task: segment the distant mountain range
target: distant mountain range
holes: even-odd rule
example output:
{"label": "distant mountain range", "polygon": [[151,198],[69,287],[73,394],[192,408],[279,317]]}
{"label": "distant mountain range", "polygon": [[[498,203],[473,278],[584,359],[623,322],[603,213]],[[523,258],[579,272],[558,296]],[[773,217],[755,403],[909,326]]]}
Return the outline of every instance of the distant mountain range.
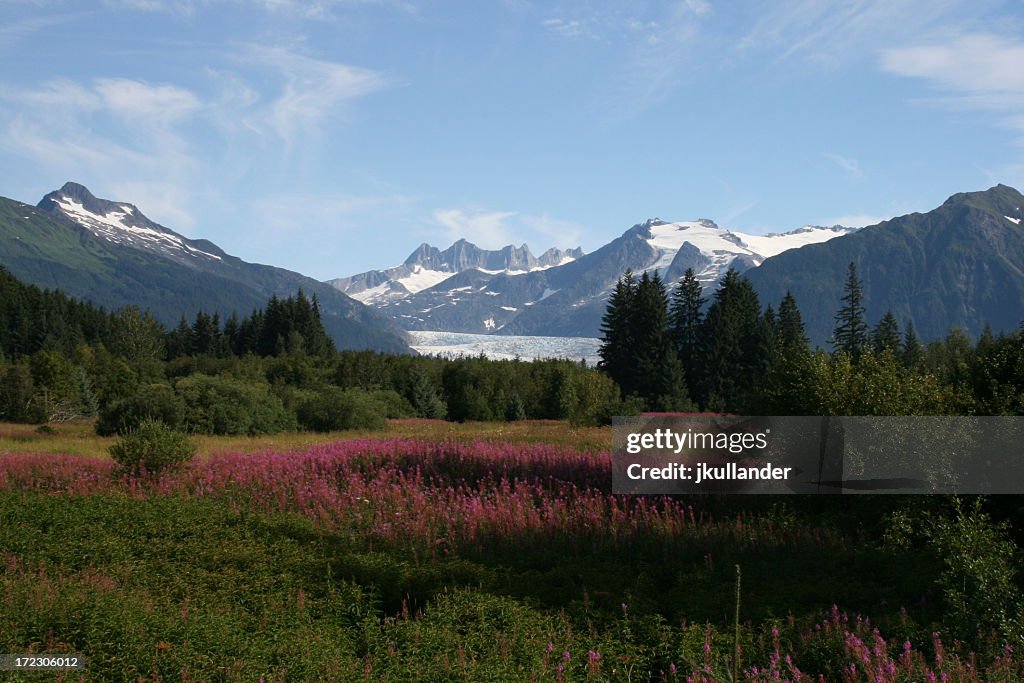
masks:
{"label": "distant mountain range", "polygon": [[150,309],[165,325],[175,325],[183,314],[190,319],[198,311],[247,314],[264,305],[272,295],[289,296],[301,289],[319,299],[325,327],[339,348],[365,348],[395,352],[410,352],[404,333],[393,321],[343,294],[335,288],[295,272],[270,266],[249,263],[230,255],[208,240],[191,240],[148,219],[135,205],[96,198],[82,185],[70,183],[47,195],[35,206],[0,197],[0,263],[19,279],[43,287],[54,288],[110,308],[131,304]]}
{"label": "distant mountain range", "polygon": [[378,306],[399,300],[443,282],[457,273],[473,269],[490,274],[518,274],[541,270],[566,264],[584,255],[580,248],[561,250],[552,248],[535,258],[526,244],[518,248],[511,245],[492,251],[482,249],[461,238],[444,252],[425,243],[414,251],[402,265],[382,270],[370,271],[350,277],[331,280],[327,282],[355,299]]}
{"label": "distant mountain range", "polygon": [[597,337],[607,297],[615,283],[627,268],[636,272],[657,271],[668,281],[677,281],[689,267],[694,269],[702,283],[716,283],[729,267],[744,271],[759,266],[765,259],[798,247],[825,241],[853,232],[852,228],[807,226],[787,233],[758,236],[727,230],[708,220],[672,223],[655,218],[629,228],[623,235],[589,255],[576,248],[563,252],[553,249],[534,260],[527,246],[485,252],[462,239],[443,252],[424,243],[400,266],[330,281],[338,288],[379,309],[408,330],[573,337]]}
{"label": "distant mountain range", "polygon": [[207,240],[191,240],[146,218],[135,205],[96,198],[83,186],[69,182],[34,206],[0,197],[0,263],[20,279],[44,287],[57,288],[107,307],[135,304],[148,309],[169,326],[199,310],[248,313],[274,295],[287,296],[301,289],[318,296],[327,328],[339,347],[409,352],[405,331],[596,338],[610,289],[625,270],[657,272],[671,284],[693,267],[709,296],[728,267],[747,273],[764,304],[777,304],[788,290],[794,294],[813,342],[828,346],[850,261],[857,263],[870,323],[891,310],[903,324],[911,320],[924,340],[942,337],[954,326],[977,336],[987,321],[995,331],[1014,329],[1024,318],[1024,196],[1003,184],[985,191],[954,195],[934,211],[905,215],[862,229],[808,226],[786,233],[759,236],[728,230],[707,219],[672,223],[655,218],[636,225],[595,251],[549,249],[537,258],[526,245],[486,251],[462,239],[444,250],[422,243],[402,264],[321,283],[292,271],[241,261]]}

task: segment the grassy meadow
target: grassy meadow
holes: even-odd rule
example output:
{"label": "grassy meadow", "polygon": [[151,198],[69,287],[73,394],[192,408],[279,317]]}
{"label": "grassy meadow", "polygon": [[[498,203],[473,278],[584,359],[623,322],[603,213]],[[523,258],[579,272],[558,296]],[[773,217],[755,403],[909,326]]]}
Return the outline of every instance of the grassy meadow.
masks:
{"label": "grassy meadow", "polygon": [[0,424],[0,652],[83,653],[89,660],[85,672],[0,673],[6,680],[123,681],[875,681],[1018,681],[1024,679],[1009,621],[1014,618],[1013,538],[981,508],[937,498],[669,497],[610,495],[610,429],[572,427],[562,422],[466,423],[396,419],[383,432],[301,433],[258,438],[196,436],[199,458],[158,475],[121,472],[105,452],[115,440],[94,436],[88,423],[58,425],[50,434],[25,425]]}

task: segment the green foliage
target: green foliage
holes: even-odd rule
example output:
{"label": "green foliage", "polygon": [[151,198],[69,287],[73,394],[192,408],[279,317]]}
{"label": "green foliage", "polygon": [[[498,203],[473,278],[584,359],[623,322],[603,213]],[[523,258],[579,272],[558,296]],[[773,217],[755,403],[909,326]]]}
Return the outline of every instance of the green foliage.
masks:
{"label": "green foliage", "polygon": [[635,393],[636,382],[632,374],[633,360],[634,309],[637,296],[638,284],[631,271],[627,270],[623,277],[619,278],[609,298],[601,325],[601,344],[599,351],[601,359],[597,367],[607,373],[626,394]]}
{"label": "green foliage", "polygon": [[780,303],[778,316],[779,344],[780,351],[783,356],[803,356],[809,351],[810,345],[805,330],[804,323],[795,299],[788,290],[785,296]]}
{"label": "green foliage", "polygon": [[383,413],[386,418],[391,419],[398,419],[415,417],[416,415],[413,407],[406,398],[393,389],[381,389],[368,392],[369,397],[380,404],[383,408]]}
{"label": "green foliage", "polygon": [[175,390],[185,402],[184,422],[189,429],[200,433],[230,435],[247,435],[272,434],[297,428],[295,414],[287,410],[279,398],[271,394],[266,383],[246,382],[225,377],[215,377],[203,375],[192,375],[178,380],[175,384]]}
{"label": "green foliage", "polygon": [[967,508],[959,499],[955,499],[955,516],[936,519],[928,532],[931,541],[936,544],[945,566],[939,579],[954,627],[966,638],[977,642],[993,631],[1019,645],[1024,634],[1021,628],[1022,602],[1016,579],[1018,549],[1010,537],[1010,529],[1006,523],[995,523],[982,511],[980,498]]}
{"label": "green foliage", "polygon": [[26,365],[16,364],[7,367],[0,378],[0,417],[5,420],[15,422],[39,422],[44,420],[41,408],[38,403],[33,404],[33,398],[36,394],[30,370]]}
{"label": "green foliage", "polygon": [[657,273],[650,277],[646,271],[637,282],[629,271],[617,282],[603,319],[600,368],[620,386],[623,393],[637,396],[649,409],[664,411],[684,410],[691,407],[684,366],[674,339],[686,337],[687,331],[682,326],[691,312],[687,310],[686,292],[677,292],[671,326],[668,297],[665,286]]}
{"label": "green foliage", "polygon": [[702,285],[698,281],[692,268],[688,268],[680,282],[673,291],[669,311],[669,329],[679,358],[683,365],[689,396],[696,396],[698,389],[696,379],[699,375],[700,367],[700,328],[703,321],[703,309],[705,302]]}
{"label": "green foliage", "polygon": [[941,591],[947,612],[945,620],[956,637],[971,643],[976,647],[986,645],[995,634],[997,643],[1009,642],[1019,646],[1024,643],[1024,630],[1021,619],[1024,615],[1024,605],[1017,579],[1019,550],[1011,537],[1012,531],[1007,521],[996,522],[984,509],[984,499],[979,497],[971,501],[952,498],[952,511],[940,509],[935,505],[898,510],[891,514],[885,537],[888,546],[906,552],[926,545],[941,559],[942,569],[935,581]]}
{"label": "green foliage", "polygon": [[100,411],[95,427],[98,435],[110,435],[126,432],[136,428],[146,420],[157,420],[173,429],[181,429],[185,424],[185,402],[182,396],[174,391],[172,387],[166,384],[152,384],[141,387],[133,395],[111,402]]}
{"label": "green foliage", "polygon": [[973,359],[972,376],[973,392],[977,399],[977,409],[980,414],[995,415],[1024,415],[1024,328],[1010,335],[1002,335],[989,339],[986,344],[979,340],[977,351]]}
{"label": "green foliage", "polygon": [[901,349],[900,348],[901,359],[905,367],[911,369],[915,369],[919,368],[923,360],[923,348],[918,337],[912,321],[907,321],[904,332]]}
{"label": "green foliage", "polygon": [[437,386],[423,370],[416,369],[411,375],[407,394],[410,403],[417,417],[431,419],[444,419],[447,415],[447,408]]}
{"label": "green foliage", "polygon": [[157,420],[147,419],[140,422],[137,426],[125,431],[119,441],[110,447],[109,451],[112,459],[125,470],[135,471],[158,472],[168,467],[187,462],[195,456],[196,449],[187,436]]}
{"label": "green foliage", "polygon": [[898,321],[892,311],[887,311],[886,313],[872,331],[871,336],[871,344],[872,348],[876,354],[880,354],[884,352],[897,353],[901,350],[901,339]]}
{"label": "green foliage", "polygon": [[868,351],[862,355],[859,363],[854,364],[850,356],[843,353],[833,356],[819,351],[789,365],[786,385],[776,397],[778,401],[773,407],[781,414],[804,415],[852,415],[856,416],[887,415],[941,415],[954,413],[956,405],[952,393],[935,376],[910,372],[890,353],[877,355]]}
{"label": "green foliage", "polygon": [[668,323],[668,301],[665,286],[657,272],[650,278],[645,271],[637,286],[634,306],[631,312],[630,323],[632,334],[630,364],[630,375],[637,393],[651,409],[662,411],[687,410],[691,405],[689,399],[683,365],[680,361]]}
{"label": "green foliage", "polygon": [[136,366],[161,360],[164,356],[164,342],[165,330],[149,311],[143,312],[135,306],[126,306],[112,315],[112,332],[111,349],[132,365]]}
{"label": "green foliage", "polygon": [[866,313],[863,303],[862,285],[857,276],[856,264],[851,261],[848,267],[848,275],[842,300],[843,304],[835,316],[835,326],[833,336],[833,343],[836,350],[850,356],[856,362],[868,343],[868,325],[865,319]]}
{"label": "green foliage", "polygon": [[644,406],[642,400],[635,398],[628,402],[621,401],[618,388],[611,379],[602,373],[588,372],[576,372],[567,377],[559,393],[559,398],[562,404],[562,412],[571,424],[578,426],[595,426],[611,424],[612,417],[635,415],[642,411]]}
{"label": "green foliage", "polygon": [[716,411],[735,412],[750,404],[756,395],[770,360],[771,333],[762,316],[757,295],[747,278],[730,268],[717,289],[702,326],[700,337],[703,356],[700,401],[705,408]]}
{"label": "green foliage", "polygon": [[388,402],[402,398],[393,392],[371,392],[359,389],[342,389],[335,387],[327,387],[315,392],[308,392],[297,406],[298,424],[305,429],[321,432],[354,429],[383,429],[386,425],[386,419],[388,412]]}

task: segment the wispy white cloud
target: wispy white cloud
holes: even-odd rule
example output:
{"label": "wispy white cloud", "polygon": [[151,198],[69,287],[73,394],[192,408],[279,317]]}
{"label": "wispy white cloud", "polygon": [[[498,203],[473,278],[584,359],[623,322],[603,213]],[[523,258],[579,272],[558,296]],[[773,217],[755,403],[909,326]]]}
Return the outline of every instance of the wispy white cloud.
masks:
{"label": "wispy white cloud", "polygon": [[440,209],[433,212],[432,221],[442,232],[442,239],[449,243],[463,238],[483,248],[496,249],[512,244],[517,245],[527,243],[538,253],[551,247],[568,248],[581,246],[585,232],[583,226],[578,223],[553,217],[546,213],[534,214],[511,211],[493,211],[476,208],[463,209]]}
{"label": "wispy white cloud", "polygon": [[508,224],[509,219],[516,216],[516,212],[451,209],[438,209],[433,214],[433,219],[443,230],[449,241],[465,238],[478,246],[491,249],[503,247],[514,241],[513,233]]}
{"label": "wispy white cloud", "polygon": [[[310,57],[282,48],[243,47],[232,65],[233,71],[207,69],[210,84],[205,92],[171,83],[153,83],[129,78],[97,78],[83,82],[58,78],[30,88],[7,88],[0,93],[0,151],[32,161],[48,173],[126,193],[122,196],[146,203],[156,220],[174,221],[172,227],[188,231],[195,223],[189,207],[211,191],[206,179],[216,173],[239,179],[257,163],[266,163],[266,151],[283,145],[289,150],[300,146],[306,154],[318,154],[323,128],[344,118],[352,101],[386,86],[386,80],[374,71]],[[288,161],[277,154],[277,166]]]}
{"label": "wispy white cloud", "polygon": [[883,50],[880,56],[880,63],[883,70],[896,75],[923,80],[935,89],[939,96],[933,103],[955,108],[986,111],[996,113],[1003,124],[1024,134],[1024,39],[985,33],[968,33],[948,41],[923,43]]}
{"label": "wispy white cloud", "polygon": [[251,6],[271,13],[314,20],[336,19],[340,10],[363,6],[376,6],[396,8],[408,13],[416,13],[417,9],[415,3],[404,0],[103,0],[106,6],[117,9],[127,9],[139,11],[169,13],[192,16],[205,7],[217,5],[236,5],[242,7]]}
{"label": "wispy white cloud", "polygon": [[539,249],[546,249],[552,246],[562,248],[572,248],[580,246],[584,235],[584,227],[578,223],[554,218],[545,213],[540,215],[531,215],[523,216],[521,222],[526,229],[546,239],[545,243],[533,245]]}
{"label": "wispy white cloud", "polygon": [[721,220],[725,226],[727,226],[736,219],[745,214],[758,205],[759,201],[751,201],[738,204],[728,208],[721,218]]}
{"label": "wispy white cloud", "polygon": [[701,50],[701,21],[711,12],[708,3],[692,0],[673,2],[667,11],[656,18],[633,24],[635,36],[628,54],[612,77],[610,95],[617,104],[615,111],[622,112],[621,101],[629,102],[628,110],[641,111],[663,100],[684,82],[695,77],[705,64]]}
{"label": "wispy white cloud", "polygon": [[596,38],[597,35],[587,21],[579,19],[570,19],[557,17],[545,19],[540,24],[546,31],[564,38],[573,39],[577,39],[583,37]]}
{"label": "wispy white cloud", "polygon": [[277,75],[283,82],[279,93],[274,96],[265,110],[247,117],[251,122],[261,118],[280,138],[291,144],[300,133],[306,135],[317,132],[324,121],[331,117],[344,114],[348,105],[355,100],[389,85],[389,81],[381,74],[372,70],[309,57],[281,47],[252,46],[245,47],[237,57],[240,62],[264,68]]}
{"label": "wispy white cloud", "polygon": [[817,0],[795,0],[784,3],[769,2],[763,10],[749,13],[757,19],[749,25],[737,44],[740,52],[773,55],[777,58],[803,57],[822,64],[833,65],[874,54],[879,48],[905,40],[907,36],[921,36],[941,34],[950,23],[963,27],[983,22],[987,11],[1001,4],[999,0],[975,0],[969,3],[959,0],[862,0],[841,4],[821,2]]}
{"label": "wispy white cloud", "polygon": [[104,78],[94,81],[94,90],[101,100],[104,107],[118,116],[146,126],[166,126],[183,119],[196,112],[201,106],[200,99],[189,90],[168,84],[151,85],[144,82],[120,78],[116,79]]}
{"label": "wispy white cloud", "polygon": [[28,159],[46,169],[48,174],[62,174],[64,178],[96,183],[110,191],[132,192],[124,195],[140,203],[145,202],[154,219],[173,223],[174,227],[187,232],[194,224],[188,201],[190,180],[199,172],[199,165],[181,128],[202,108],[200,99],[187,89],[164,84],[155,85],[130,79],[97,79],[84,84],[66,80],[51,81],[29,90],[9,90],[0,99],[0,149],[9,154]]}
{"label": "wispy white cloud", "polygon": [[32,36],[45,29],[71,21],[82,15],[79,13],[61,12],[63,13],[46,16],[32,17],[14,21],[4,22],[0,27],[0,51],[5,50]]}
{"label": "wispy white cloud", "polygon": [[847,173],[851,177],[856,179],[862,177],[862,172],[859,163],[856,159],[833,153],[825,153],[825,158]]}

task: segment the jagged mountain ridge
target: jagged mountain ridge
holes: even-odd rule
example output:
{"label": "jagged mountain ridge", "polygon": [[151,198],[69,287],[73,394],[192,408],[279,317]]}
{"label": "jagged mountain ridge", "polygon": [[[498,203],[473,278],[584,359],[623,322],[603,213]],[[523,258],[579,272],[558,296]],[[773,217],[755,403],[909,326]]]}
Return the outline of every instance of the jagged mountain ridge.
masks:
{"label": "jagged mountain ridge", "polygon": [[59,190],[49,193],[35,206],[0,197],[0,262],[22,281],[49,288],[59,288],[72,295],[109,308],[131,304],[150,309],[164,325],[175,325],[181,316],[191,317],[198,311],[247,314],[274,295],[289,296],[301,289],[319,299],[325,327],[340,348],[368,348],[382,351],[409,352],[404,332],[392,321],[319,281],[285,269],[242,261],[206,240],[191,240],[152,221],[131,204],[96,198],[81,184],[67,183]]}
{"label": "jagged mountain ridge", "polygon": [[581,248],[561,250],[552,247],[536,258],[525,243],[519,247],[509,245],[499,250],[481,249],[465,239],[460,239],[443,251],[426,243],[421,244],[401,265],[387,269],[371,271],[328,281],[334,287],[360,301],[377,306],[403,299],[423,290],[437,285],[457,274],[467,270],[476,269],[490,274],[505,273],[522,273],[550,268],[570,262],[583,255]]}
{"label": "jagged mountain ridge", "polygon": [[[592,253],[576,256],[559,265],[522,272],[492,272],[474,267],[451,275],[410,292],[394,287],[385,280],[366,280],[367,288],[378,287],[363,300],[394,318],[404,329],[472,333],[495,333],[523,335],[597,337],[606,299],[618,277],[628,268],[635,272],[658,271],[666,280],[675,281],[690,267],[707,286],[716,282],[730,266],[742,271],[758,266],[766,257],[797,247],[849,233],[852,229],[839,226],[828,228],[807,226],[788,233],[758,236],[725,230],[708,219],[671,223],[655,218],[634,226],[619,237]],[[425,251],[422,246],[413,257]]]}

